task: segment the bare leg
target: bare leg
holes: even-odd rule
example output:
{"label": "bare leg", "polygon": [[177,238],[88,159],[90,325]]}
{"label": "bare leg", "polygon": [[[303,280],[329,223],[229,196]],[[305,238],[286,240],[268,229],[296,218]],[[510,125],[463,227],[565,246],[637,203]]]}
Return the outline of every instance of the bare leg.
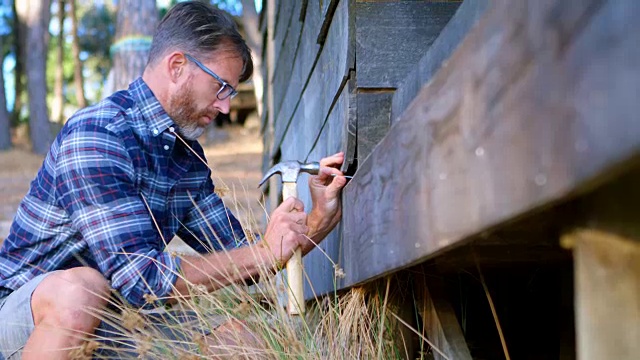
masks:
{"label": "bare leg", "polygon": [[209,335],[206,340],[208,347],[208,351],[207,355],[212,359],[259,359],[264,357],[263,351],[265,347],[263,343],[247,328],[246,323],[236,320],[229,320],[218,327],[214,333]]}
{"label": "bare leg", "polygon": [[34,292],[31,299],[31,304],[35,327],[23,350],[23,359],[29,360],[56,359],[68,359],[71,351],[82,344],[87,333],[92,334],[101,321],[91,314],[91,309],[100,309],[105,308],[109,294],[109,285],[105,278],[94,269],[83,267],[68,270],[54,274],[44,279]]}

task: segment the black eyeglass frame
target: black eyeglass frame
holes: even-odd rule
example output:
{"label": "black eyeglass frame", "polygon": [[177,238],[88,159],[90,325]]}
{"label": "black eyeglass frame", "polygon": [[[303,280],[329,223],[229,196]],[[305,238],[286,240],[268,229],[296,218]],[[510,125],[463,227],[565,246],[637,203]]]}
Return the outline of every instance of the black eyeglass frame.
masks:
{"label": "black eyeglass frame", "polygon": [[[238,94],[237,90],[232,86],[221,78],[211,70],[191,55],[184,53],[185,57],[190,61],[191,61],[195,64],[202,70],[206,73],[211,76],[222,84],[216,95],[219,100],[224,100],[229,97],[232,99]],[[225,96],[221,97],[220,95],[227,87],[232,90]]]}

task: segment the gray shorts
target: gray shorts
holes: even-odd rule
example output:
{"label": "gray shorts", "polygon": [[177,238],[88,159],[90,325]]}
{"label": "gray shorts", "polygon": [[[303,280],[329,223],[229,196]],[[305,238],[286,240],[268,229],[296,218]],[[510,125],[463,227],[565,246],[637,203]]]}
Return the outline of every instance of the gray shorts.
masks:
{"label": "gray shorts", "polygon": [[[39,284],[48,276],[55,272],[50,272],[36,277],[6,297],[0,300],[0,360],[16,360],[21,358],[23,348],[34,329],[34,322],[31,307],[31,296]],[[149,333],[154,333],[156,337],[172,343],[186,350],[192,350],[193,344],[188,344],[189,339],[193,339],[195,335],[204,336],[210,335],[212,329],[221,324],[224,320],[209,319],[203,327],[202,319],[192,312],[187,310],[176,309],[168,310],[161,309],[157,311],[144,314]],[[137,358],[136,347],[130,337],[122,335],[122,331],[113,327],[113,321],[102,321],[96,332],[96,336],[102,344],[96,355],[102,358]],[[154,356],[148,356],[145,358],[157,358]]]}
{"label": "gray shorts", "polygon": [[15,291],[6,297],[0,300],[0,359],[12,360],[21,358],[22,350],[34,328],[34,322],[31,309],[31,296],[39,284],[49,275],[55,272],[51,272],[37,276]]}

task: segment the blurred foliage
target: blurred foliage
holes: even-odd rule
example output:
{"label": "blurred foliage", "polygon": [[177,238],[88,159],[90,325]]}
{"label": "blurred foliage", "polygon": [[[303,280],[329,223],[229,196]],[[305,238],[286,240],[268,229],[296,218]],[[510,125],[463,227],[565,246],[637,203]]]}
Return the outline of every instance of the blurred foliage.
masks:
{"label": "blurred foliage", "polygon": [[[81,51],[81,59],[83,63],[84,84],[86,97],[89,104],[97,102],[103,97],[102,89],[112,65],[109,50],[115,34],[115,13],[109,6],[76,0],[78,8],[78,38]],[[77,109],[77,101],[73,82],[74,70],[72,47],[73,38],[71,30],[70,4],[66,4],[66,16],[63,29],[64,33],[64,44],[63,63],[58,65],[57,56],[57,50],[59,38],[55,32],[61,31],[56,27],[50,28],[51,33],[47,65],[47,82],[49,90],[48,103],[53,100],[53,88],[55,80],[55,67],[63,66],[64,82],[64,100],[65,106],[70,106]],[[51,23],[58,23],[58,12],[53,11]]]}
{"label": "blurred foliage", "polygon": [[[85,84],[85,93],[89,104],[95,103],[108,94],[103,94],[102,90],[112,65],[112,61],[109,51],[115,37],[117,0],[89,1],[76,0],[78,9],[78,33]],[[66,13],[64,25],[63,63],[59,64],[57,58],[58,30],[58,0],[52,0],[52,8],[46,78],[49,91],[47,102],[52,102],[55,72],[56,67],[62,66],[64,77],[65,114],[70,115],[77,107],[73,82],[73,71],[72,44],[70,4],[66,4]],[[0,43],[1,59],[8,58],[14,59],[16,55],[15,36],[15,16],[13,8],[14,0],[0,0]],[[241,0],[198,0],[213,4],[234,16],[240,24],[239,18],[242,14]],[[15,69],[10,66],[5,72],[5,86],[9,108],[13,109]],[[157,0],[159,15],[164,16],[170,7],[176,4],[180,0]],[[21,110],[20,122],[25,122],[28,117],[25,109]]]}
{"label": "blurred foliage", "polygon": [[85,66],[92,71],[99,74],[105,79],[111,67],[111,61],[109,53],[109,48],[113,42],[115,34],[115,12],[106,6],[97,6],[94,4],[91,3],[80,6],[78,34],[81,51],[86,55]]}

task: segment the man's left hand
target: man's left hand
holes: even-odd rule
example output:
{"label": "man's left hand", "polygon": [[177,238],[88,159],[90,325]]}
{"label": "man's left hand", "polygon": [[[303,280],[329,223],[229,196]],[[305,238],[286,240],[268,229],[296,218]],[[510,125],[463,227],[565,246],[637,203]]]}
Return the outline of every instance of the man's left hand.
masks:
{"label": "man's left hand", "polygon": [[[320,160],[320,170],[318,175],[310,177],[309,183],[313,206],[307,220],[307,224],[310,230],[308,234],[311,239],[316,243],[323,239],[338,223],[341,216],[341,199],[340,195],[341,189],[345,186],[347,181],[342,172],[338,169],[342,164],[344,160],[344,154],[341,152]],[[311,243],[303,249],[304,254],[313,248],[314,244]]]}

